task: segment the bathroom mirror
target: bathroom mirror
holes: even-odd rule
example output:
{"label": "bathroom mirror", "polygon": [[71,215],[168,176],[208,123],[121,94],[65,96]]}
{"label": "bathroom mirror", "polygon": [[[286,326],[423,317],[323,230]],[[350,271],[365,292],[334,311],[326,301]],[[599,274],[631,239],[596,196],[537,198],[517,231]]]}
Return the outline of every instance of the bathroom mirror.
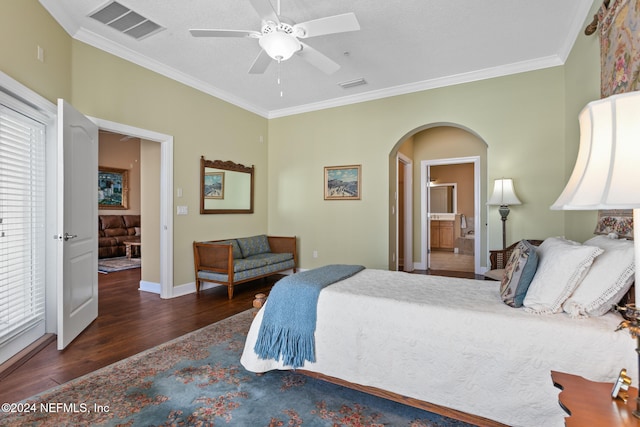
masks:
{"label": "bathroom mirror", "polygon": [[249,167],[229,161],[213,160],[215,161],[206,160],[202,155],[201,160],[201,195],[200,214],[253,213],[254,205],[254,166]]}
{"label": "bathroom mirror", "polygon": [[430,184],[430,201],[431,203],[429,212],[438,214],[447,213],[457,213],[457,208],[456,183],[447,183],[445,184]]}

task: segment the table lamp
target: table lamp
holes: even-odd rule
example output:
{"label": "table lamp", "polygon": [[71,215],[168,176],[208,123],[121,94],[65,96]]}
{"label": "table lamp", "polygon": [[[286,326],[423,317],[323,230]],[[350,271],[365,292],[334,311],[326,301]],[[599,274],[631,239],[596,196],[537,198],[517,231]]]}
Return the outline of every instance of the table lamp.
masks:
{"label": "table lamp", "polygon": [[[640,216],[640,91],[615,95],[589,103],[579,114],[580,134],[580,143],[576,163],[565,189],[550,209],[572,210],[633,209],[634,225],[638,223]],[[628,328],[632,336],[638,340],[638,356],[640,369],[640,312],[634,304],[620,308],[627,321],[619,327]],[[640,230],[634,226],[635,272],[635,302],[640,301],[640,275],[637,268],[640,258]],[[640,418],[640,400],[637,400],[637,408],[633,415]]]}
{"label": "table lamp", "polygon": [[502,223],[502,237],[503,249],[506,249],[506,220],[510,212],[509,205],[520,205],[521,202],[515,193],[512,179],[503,179],[505,178],[495,180],[493,193],[486,205],[498,205]]}

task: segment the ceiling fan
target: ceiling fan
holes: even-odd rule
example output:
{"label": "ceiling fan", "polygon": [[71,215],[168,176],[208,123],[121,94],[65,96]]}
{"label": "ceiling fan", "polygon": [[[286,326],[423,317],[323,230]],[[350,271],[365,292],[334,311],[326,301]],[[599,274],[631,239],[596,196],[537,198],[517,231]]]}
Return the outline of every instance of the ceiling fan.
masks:
{"label": "ceiling fan", "polygon": [[191,29],[190,34],[195,37],[229,37],[252,38],[257,39],[262,50],[253,63],[249,70],[249,74],[261,74],[266,70],[272,59],[280,62],[289,59],[294,53],[301,57],[317,68],[328,74],[332,74],[341,66],[325,55],[299,40],[318,36],[360,30],[360,25],[354,13],[348,13],[312,20],[297,24],[287,18],[280,15],[280,0],[278,0],[277,13],[269,0],[249,0],[251,4],[262,20],[261,31],[245,30],[199,29]]}

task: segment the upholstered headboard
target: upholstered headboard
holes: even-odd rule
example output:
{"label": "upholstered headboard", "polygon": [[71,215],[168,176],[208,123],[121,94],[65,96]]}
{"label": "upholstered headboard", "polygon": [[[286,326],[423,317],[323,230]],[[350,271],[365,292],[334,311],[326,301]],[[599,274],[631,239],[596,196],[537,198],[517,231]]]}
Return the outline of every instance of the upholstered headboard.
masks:
{"label": "upholstered headboard", "polygon": [[598,211],[598,220],[593,234],[608,235],[612,233],[616,234],[620,238],[633,239],[633,211],[629,209],[630,210],[602,210]]}

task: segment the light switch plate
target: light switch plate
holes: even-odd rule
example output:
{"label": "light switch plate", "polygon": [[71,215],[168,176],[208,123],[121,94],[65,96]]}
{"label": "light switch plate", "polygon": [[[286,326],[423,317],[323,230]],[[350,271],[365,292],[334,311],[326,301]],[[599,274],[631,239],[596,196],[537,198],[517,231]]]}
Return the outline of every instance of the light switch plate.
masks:
{"label": "light switch plate", "polygon": [[188,206],[177,206],[177,215],[187,215],[188,213]]}

